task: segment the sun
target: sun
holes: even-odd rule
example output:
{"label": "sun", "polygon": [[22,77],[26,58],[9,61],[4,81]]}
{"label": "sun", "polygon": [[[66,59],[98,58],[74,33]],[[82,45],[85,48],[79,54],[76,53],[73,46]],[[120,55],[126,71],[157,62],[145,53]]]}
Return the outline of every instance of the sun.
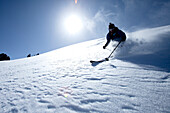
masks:
{"label": "sun", "polygon": [[77,15],[73,14],[69,16],[65,19],[65,27],[67,31],[71,34],[76,34],[80,32],[82,30],[83,24],[81,18]]}

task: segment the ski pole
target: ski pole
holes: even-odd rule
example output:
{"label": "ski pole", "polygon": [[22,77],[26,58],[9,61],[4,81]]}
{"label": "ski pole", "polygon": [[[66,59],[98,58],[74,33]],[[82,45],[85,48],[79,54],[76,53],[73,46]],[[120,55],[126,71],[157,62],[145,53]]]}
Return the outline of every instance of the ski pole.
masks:
{"label": "ski pole", "polygon": [[108,61],[111,56],[113,52],[114,52],[121,42],[121,40],[113,50],[110,55],[106,58],[106,61],[107,59]]}

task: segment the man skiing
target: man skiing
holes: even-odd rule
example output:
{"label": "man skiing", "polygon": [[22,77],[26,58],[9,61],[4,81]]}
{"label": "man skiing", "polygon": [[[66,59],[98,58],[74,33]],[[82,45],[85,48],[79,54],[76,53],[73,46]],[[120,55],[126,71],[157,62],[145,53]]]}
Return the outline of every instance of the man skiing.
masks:
{"label": "man skiing", "polygon": [[106,47],[107,47],[111,40],[116,41],[118,41],[120,43],[125,41],[126,39],[126,34],[122,31],[117,28],[117,26],[116,28],[114,24],[110,23],[109,24],[109,34],[108,32],[106,39],[107,37],[107,42],[106,43],[103,47],[104,50]]}
{"label": "man skiing", "polygon": [[97,61],[95,61],[91,60],[90,62],[95,65],[96,65],[96,63],[104,62],[105,61],[109,61],[109,59],[111,56],[113,52],[114,52],[121,42],[124,42],[126,40],[126,36],[124,32],[120,30],[116,27],[115,26],[114,24],[110,23],[109,26],[109,34],[108,32],[106,39],[107,37],[107,42],[106,43],[103,47],[103,49],[107,49],[106,48],[110,42],[111,40],[118,41],[119,42],[116,47],[115,47],[111,53],[107,58]]}

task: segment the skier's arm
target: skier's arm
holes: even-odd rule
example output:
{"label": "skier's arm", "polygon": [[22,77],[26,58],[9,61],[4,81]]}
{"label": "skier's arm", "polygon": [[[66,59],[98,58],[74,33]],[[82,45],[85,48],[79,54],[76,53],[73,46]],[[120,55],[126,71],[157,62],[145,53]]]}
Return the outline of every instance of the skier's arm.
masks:
{"label": "skier's arm", "polygon": [[104,44],[103,49],[105,49],[108,45],[110,43],[111,39],[109,35],[109,32],[107,35],[107,41],[105,45]]}
{"label": "skier's arm", "polygon": [[104,50],[108,45],[110,42],[110,38],[109,41],[108,39],[106,43],[103,47]]}

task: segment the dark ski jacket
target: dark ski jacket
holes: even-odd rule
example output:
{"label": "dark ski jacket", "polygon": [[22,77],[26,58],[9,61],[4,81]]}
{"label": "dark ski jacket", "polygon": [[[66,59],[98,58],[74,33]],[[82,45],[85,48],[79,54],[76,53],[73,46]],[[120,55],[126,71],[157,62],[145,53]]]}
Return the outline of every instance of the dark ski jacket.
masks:
{"label": "dark ski jacket", "polygon": [[126,39],[126,35],[123,31],[119,30],[116,26],[112,34],[111,33],[111,32],[108,33],[106,37],[107,39],[107,43],[106,41],[105,47],[107,47],[111,40],[117,41],[121,42],[119,41],[125,41]]}

